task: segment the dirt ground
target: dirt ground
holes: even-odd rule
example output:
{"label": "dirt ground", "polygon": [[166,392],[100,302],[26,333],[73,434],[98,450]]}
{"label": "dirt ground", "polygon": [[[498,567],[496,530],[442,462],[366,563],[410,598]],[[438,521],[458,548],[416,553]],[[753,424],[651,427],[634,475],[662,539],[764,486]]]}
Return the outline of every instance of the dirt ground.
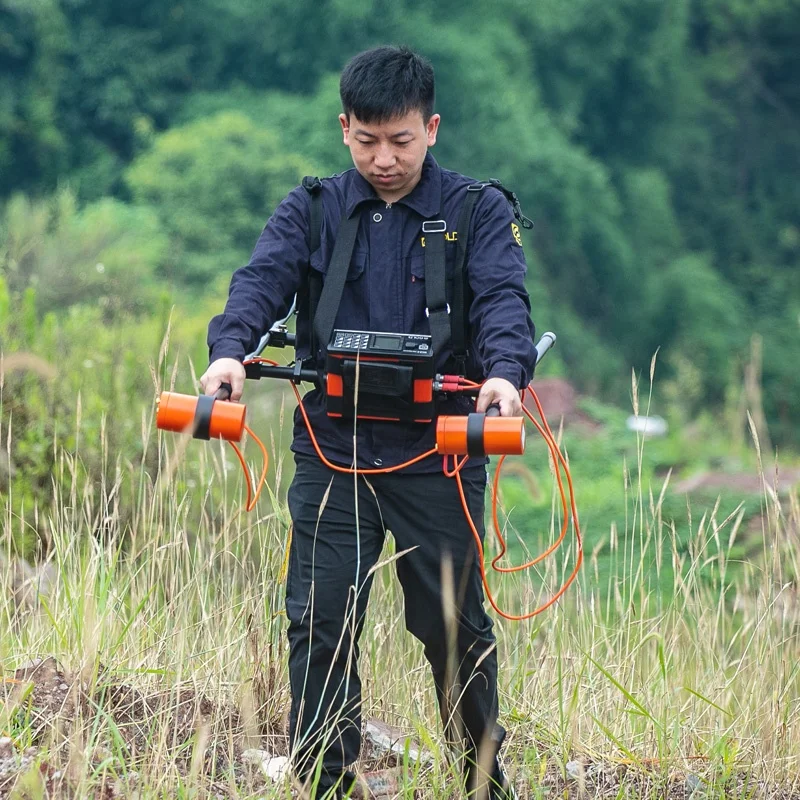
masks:
{"label": "dirt ground", "polygon": [[[3,677],[2,737],[0,741],[0,799],[29,800],[36,798],[79,800],[72,777],[80,766],[73,753],[77,735],[100,717],[112,723],[122,742],[115,753],[126,752],[129,759],[125,778],[106,777],[100,763],[112,754],[96,747],[94,769],[98,776],[92,795],[80,794],[93,800],[139,799],[137,766],[147,755],[147,745],[157,739],[182,775],[189,775],[199,730],[207,732],[201,767],[194,766],[196,779],[203,787],[198,798],[256,797],[271,784],[264,771],[251,763],[261,758],[262,750],[247,750],[239,713],[234,707],[222,707],[191,690],[145,693],[102,672],[91,686],[78,675],[70,675],[53,657],[32,662]],[[717,783],[704,762],[697,762],[697,770],[665,769],[655,763],[602,763],[578,756],[561,769],[554,759],[544,757],[534,787],[517,780],[520,798],[663,798],[667,800],[713,797],[800,800],[800,793],[786,787],[771,786],[753,779],[745,772],[727,775],[723,784]],[[355,796],[383,800],[402,796],[402,779],[392,740],[400,741],[403,733],[373,719],[368,722],[364,756],[361,761],[362,785]],[[265,755],[287,750],[285,730],[266,730],[260,742]],[[413,755],[427,763],[431,758],[421,750]]]}

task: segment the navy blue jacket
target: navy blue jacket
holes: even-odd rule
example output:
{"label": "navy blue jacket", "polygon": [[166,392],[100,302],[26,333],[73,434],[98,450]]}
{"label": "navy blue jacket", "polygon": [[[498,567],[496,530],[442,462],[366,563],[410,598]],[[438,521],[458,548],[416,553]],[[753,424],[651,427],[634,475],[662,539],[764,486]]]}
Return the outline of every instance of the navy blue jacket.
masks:
{"label": "navy blue jacket", "polygon": [[[457,231],[460,211],[471,178],[441,168],[428,152],[419,183],[407,196],[392,204],[385,203],[355,169],[322,180],[323,218],[320,248],[309,256],[310,195],[302,186],[295,189],[279,205],[265,227],[247,265],[234,272],[224,313],[211,319],[208,335],[210,361],[225,357],[243,360],[274,322],[284,316],[308,266],[324,275],[331,257],[342,215],[363,206],[359,231],[335,327],[356,330],[429,334],[426,312],[422,221],[442,216],[447,222],[446,262],[448,275],[452,274],[457,237],[467,236],[466,268],[473,297],[469,311],[472,370],[489,378],[502,377],[521,389],[530,381],[535,363],[534,331],[524,279],[526,265],[511,207],[502,192],[488,187],[480,193],[468,231]],[[357,465],[364,469],[401,463],[435,446],[435,424],[359,421],[356,430]],[[305,394],[304,403],[321,449],[330,460],[347,466],[353,463],[353,423],[327,417],[324,396],[316,389]],[[315,454],[299,409],[295,414],[293,452]],[[297,318],[297,357],[308,357],[310,320]],[[474,408],[474,400],[458,397],[440,403],[438,413],[465,413]],[[424,472],[441,471],[441,457],[416,463],[409,471]],[[440,373],[451,353],[446,349],[435,369]],[[324,364],[321,352],[314,355]]]}

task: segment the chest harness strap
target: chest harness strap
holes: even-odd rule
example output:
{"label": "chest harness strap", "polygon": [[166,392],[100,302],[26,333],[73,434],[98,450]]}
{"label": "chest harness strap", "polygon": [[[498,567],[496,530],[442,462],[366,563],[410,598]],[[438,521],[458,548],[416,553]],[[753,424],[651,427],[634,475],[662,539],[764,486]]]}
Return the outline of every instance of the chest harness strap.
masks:
{"label": "chest harness strap", "polygon": [[[515,217],[526,230],[533,227],[532,221],[523,214],[516,194],[496,179],[469,185],[459,215],[457,244],[450,292],[447,287],[445,237],[447,230],[443,215],[422,222],[422,232],[425,237],[425,268],[426,312],[430,327],[434,354],[438,357],[449,345],[452,349],[453,373],[466,375],[469,340],[469,311],[471,296],[468,278],[465,268],[468,238],[473,212],[481,191],[488,187],[500,190],[512,206]],[[316,270],[309,269],[301,295],[300,312],[306,314],[311,326],[311,354],[314,359],[320,347],[326,348],[332,333],[357,235],[360,211],[356,211],[352,218],[343,216],[324,284]],[[301,183],[311,196],[309,235],[309,253],[320,248],[323,217],[321,183],[318,177],[306,176]]]}

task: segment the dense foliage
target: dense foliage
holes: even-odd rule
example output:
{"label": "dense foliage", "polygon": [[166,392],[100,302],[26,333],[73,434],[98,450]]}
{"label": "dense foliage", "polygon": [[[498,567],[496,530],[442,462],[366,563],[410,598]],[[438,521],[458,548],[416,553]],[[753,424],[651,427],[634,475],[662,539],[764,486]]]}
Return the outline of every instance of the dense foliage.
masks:
{"label": "dense foliage", "polygon": [[556,365],[586,390],[624,401],[629,368],[645,369],[657,347],[668,378],[694,377],[676,392],[688,414],[722,403],[731,386],[740,385],[752,333],[764,337],[764,404],[774,441],[796,441],[800,387],[800,194],[792,165],[800,163],[800,4],[793,0],[574,0],[496,0],[491,9],[476,0],[369,0],[198,0],[192,3],[143,0],[114,5],[99,0],[0,0],[0,270],[15,308],[26,289],[36,288],[38,314],[82,304],[99,305],[107,320],[123,314],[154,314],[164,290],[179,304],[212,294],[221,302],[228,276],[246,257],[275,202],[306,172],[325,174],[351,165],[337,131],[337,74],[356,51],[384,41],[408,43],[430,57],[438,73],[438,109],[444,120],[436,154],[442,164],[479,177],[499,176],[515,189],[536,226],[526,242],[537,326],[561,334]]}
{"label": "dense foliage", "polygon": [[[558,436],[569,459],[585,546],[584,570],[556,610],[519,625],[497,621],[506,763],[525,797],[592,792],[598,796],[798,796],[799,641],[800,510],[793,459],[800,437],[800,0],[25,0],[0,0],[0,577],[7,603],[0,605],[0,652],[6,665],[52,654],[76,680],[49,666],[54,684],[8,667],[0,734],[4,739],[4,787],[23,769],[14,796],[51,796],[58,775],[69,796],[252,796],[285,797],[286,786],[266,787],[241,752],[280,752],[288,686],[278,664],[285,646],[282,607],[293,394],[273,381],[247,387],[248,420],[269,448],[269,473],[256,512],[244,513],[244,477],[228,445],[154,431],[155,398],[162,389],[193,393],[207,360],[206,324],[220,309],[232,270],[244,262],[272,209],[303,174],[328,174],[352,166],[337,126],[339,70],[351,55],[376,43],[406,43],[428,56],[436,67],[441,128],[435,154],[442,164],[480,178],[499,177],[517,192],[535,227],[524,239],[536,328],[558,332],[558,346],[537,372],[569,378],[582,393]],[[436,764],[417,769],[406,792],[452,797],[451,753],[440,737],[421,646],[399,647],[403,616],[391,538],[375,582],[361,650],[366,713],[413,730]],[[500,521],[510,548],[504,566],[540,553],[558,534],[561,512],[544,443],[533,434],[523,457],[505,463],[500,482]],[[577,556],[571,529],[564,548],[533,571],[489,577],[502,608],[528,610],[559,586]],[[647,441],[629,429],[629,409],[667,418],[669,435]],[[250,439],[244,454],[257,474],[262,456]],[[500,547],[488,533],[487,563]]]}

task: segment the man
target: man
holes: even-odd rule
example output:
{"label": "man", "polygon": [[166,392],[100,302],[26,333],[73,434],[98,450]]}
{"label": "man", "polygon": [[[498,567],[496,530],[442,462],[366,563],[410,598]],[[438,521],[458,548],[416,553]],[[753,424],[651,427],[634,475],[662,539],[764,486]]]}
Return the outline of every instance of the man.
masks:
{"label": "man", "polygon": [[[231,384],[233,401],[241,396],[245,373],[241,362],[299,291],[302,302],[297,322],[297,356],[318,367],[324,364],[325,341],[316,341],[308,300],[314,279],[324,284],[341,227],[356,231],[334,327],[341,329],[430,335],[434,323],[449,325],[450,303],[427,309],[425,248],[446,223],[443,248],[450,293],[459,242],[467,244],[465,265],[469,295],[469,348],[459,364],[470,375],[485,379],[476,403],[478,412],[496,405],[506,417],[521,414],[520,390],[530,381],[535,360],[529,299],[524,287],[525,261],[510,204],[502,192],[441,168],[427,151],[436,141],[440,117],[434,113],[434,75],[429,62],[405,48],[380,47],[353,57],[341,77],[343,143],[349,148],[356,169],[293,190],[270,217],[247,266],[234,273],[225,312],[209,324],[210,365],[200,382],[206,394],[214,394],[223,382]],[[399,471],[358,477],[333,471],[318,459],[302,416],[296,412],[293,445],[297,469],[288,496],[293,526],[286,600],[291,694],[290,733],[295,771],[315,797],[345,796],[352,776],[347,769],[358,757],[361,730],[358,648],[374,567],[389,529],[403,554],[395,566],[404,592],[406,628],[422,642],[429,661],[447,735],[464,752],[469,796],[498,800],[516,797],[496,758],[506,732],[497,723],[497,658],[491,620],[486,616],[474,542],[460,502],[455,481],[443,474],[441,457],[431,456]],[[334,419],[326,414],[324,393],[316,388],[303,398],[314,433],[325,457],[338,466],[377,470],[408,461],[434,446],[435,423],[358,420],[349,420]],[[485,459],[470,459],[462,473],[469,509],[482,535],[486,478]],[[436,359],[436,372],[452,371],[455,352],[448,336]],[[459,398],[441,402],[436,413],[469,413],[475,401]],[[457,229],[470,185],[477,196],[466,230]],[[444,610],[446,596],[456,596],[454,625]],[[314,191],[321,193],[321,221],[313,212]]]}

